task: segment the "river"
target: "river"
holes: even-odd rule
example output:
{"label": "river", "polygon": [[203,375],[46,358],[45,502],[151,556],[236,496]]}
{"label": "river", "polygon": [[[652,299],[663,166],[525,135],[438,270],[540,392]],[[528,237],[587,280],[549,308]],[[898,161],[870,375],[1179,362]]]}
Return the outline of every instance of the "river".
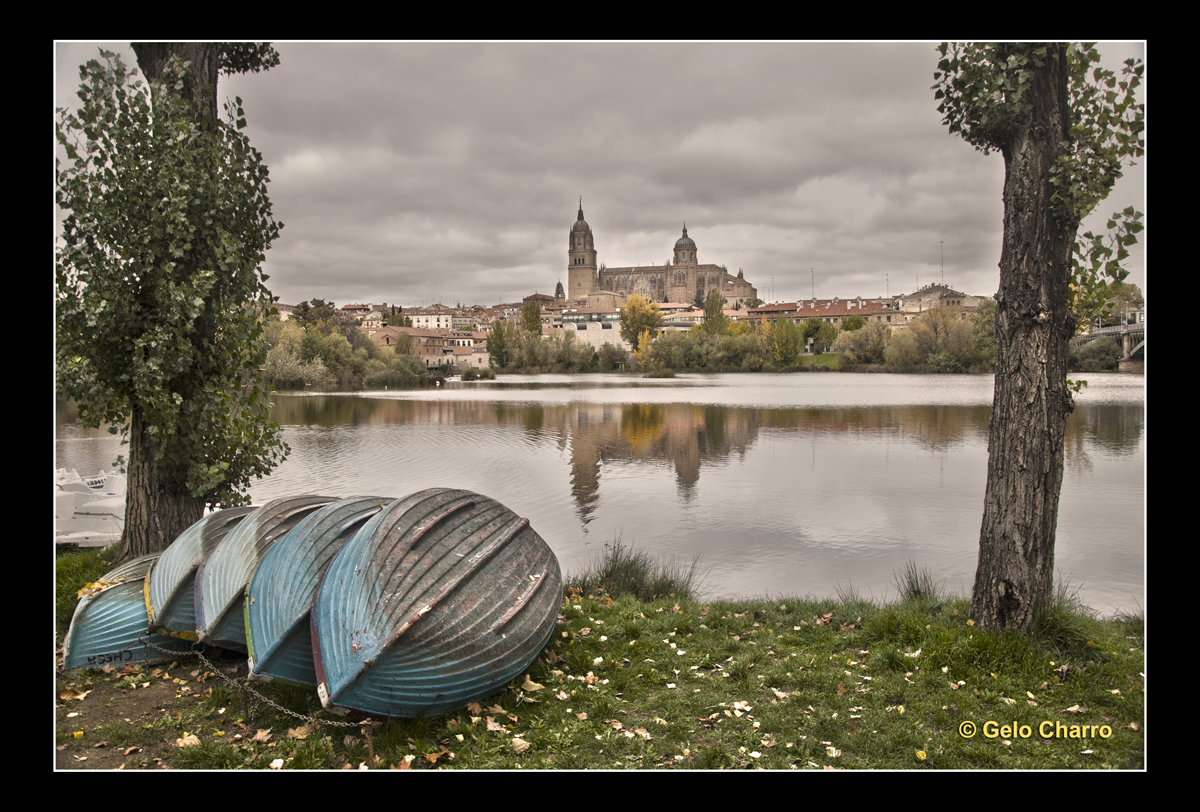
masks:
{"label": "river", "polygon": [[[273,474],[250,488],[255,503],[296,493],[397,496],[434,486],[465,488],[493,497],[526,518],[556,552],[566,573],[579,569],[616,539],[665,559],[689,562],[698,554],[707,576],[702,587],[708,597],[832,596],[840,589],[883,600],[895,598],[894,572],[911,559],[956,593],[968,595],[973,582],[985,486],[992,376],[805,373],[786,375],[680,375],[673,379],[648,379],[622,374],[507,376],[493,382],[450,382],[436,390],[276,394],[272,415],[281,425],[292,455]],[[1056,544],[1056,568],[1086,603],[1104,614],[1145,606],[1145,378],[1137,375],[1091,373],[1067,426],[1066,464]],[[74,467],[82,473],[110,466],[120,449],[111,434],[77,427],[69,405],[60,404],[56,421],[56,467]]]}

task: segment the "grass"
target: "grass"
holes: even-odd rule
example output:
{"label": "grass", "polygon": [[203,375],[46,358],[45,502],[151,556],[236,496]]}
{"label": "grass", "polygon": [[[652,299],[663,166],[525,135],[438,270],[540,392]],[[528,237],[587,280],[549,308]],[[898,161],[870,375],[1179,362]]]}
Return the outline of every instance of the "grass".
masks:
{"label": "grass", "polygon": [[95,581],[113,568],[118,545],[114,545],[101,549],[97,548],[78,550],[61,550],[56,552],[55,576],[56,586],[56,601],[55,608],[56,630],[60,639],[64,637],[69,626],[78,600],[77,592],[87,584]]}
{"label": "grass", "polygon": [[[659,582],[663,567],[617,540],[602,559],[572,578],[550,643],[524,673],[502,691],[457,712],[354,729],[314,728],[265,705],[251,705],[247,716],[235,691],[184,664],[160,674],[138,667],[136,676],[87,672],[60,676],[59,685],[90,686],[98,700],[59,704],[59,741],[79,757],[139,745],[147,750],[127,757],[126,768],[265,769],[399,768],[404,769],[1144,769],[1144,620],[1140,614],[1099,619],[1064,587],[1034,634],[982,632],[968,620],[969,601],[929,590],[930,578],[910,564],[896,574],[900,600],[887,604],[864,599],[847,585],[836,598],[785,597],[703,602],[694,597],[696,566],[673,567],[675,583]],[[175,690],[173,705],[130,720],[104,718],[108,703],[154,688]],[[286,708],[310,715],[320,712],[315,691],[269,684],[257,690]],[[200,744],[182,748],[162,745],[188,733]],[[967,739],[958,730],[966,721],[979,732]],[[269,729],[270,741],[253,741],[255,731]],[[161,757],[152,763],[147,754],[156,741]],[[183,677],[186,686],[170,686],[166,676]],[[78,708],[85,712],[71,720],[64,713]],[[638,588],[634,571],[650,579]],[[92,750],[104,738],[111,746]]]}
{"label": "grass", "polygon": [[676,561],[660,562],[644,550],[636,550],[623,544],[622,538],[618,536],[612,544],[606,543],[604,553],[568,581],[568,588],[572,587],[581,595],[607,595],[613,598],[628,594],[640,600],[652,600],[666,597],[699,598],[698,591],[706,575],[700,569],[700,557],[696,556],[688,565]]}
{"label": "grass", "polygon": [[926,569],[918,569],[917,565],[910,560],[899,570],[895,572],[893,582],[896,587],[902,602],[923,602],[930,601],[935,603],[940,600],[943,590],[943,585],[934,581],[932,574]]}

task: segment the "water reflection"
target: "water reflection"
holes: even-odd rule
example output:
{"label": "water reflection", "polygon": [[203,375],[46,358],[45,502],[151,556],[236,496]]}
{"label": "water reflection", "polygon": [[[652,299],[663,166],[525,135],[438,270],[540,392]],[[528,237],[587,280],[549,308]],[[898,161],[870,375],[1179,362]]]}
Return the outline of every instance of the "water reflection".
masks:
{"label": "water reflection", "polygon": [[[581,520],[589,522],[597,502],[605,463],[624,462],[672,469],[679,494],[685,500],[691,497],[705,467],[720,467],[731,455],[743,457],[764,431],[803,436],[851,437],[865,441],[891,439],[936,452],[963,443],[987,443],[989,406],[908,406],[825,408],[751,408],[695,403],[609,403],[579,402],[549,406],[535,401],[396,400],[345,395],[277,396],[272,415],[281,425],[338,427],[391,425],[474,427],[519,428],[532,441],[549,436],[569,452],[571,489]],[[1092,471],[1089,450],[1101,449],[1105,454],[1133,454],[1139,449],[1144,416],[1141,404],[1081,404],[1066,422],[1066,454],[1069,470]]]}
{"label": "water reflection", "polygon": [[[839,583],[880,598],[890,593],[893,571],[911,559],[959,592],[969,592],[976,562],[985,483],[992,379],[982,376],[811,375],[729,376],[647,381],[612,375],[581,380],[552,375],[494,385],[453,384],[436,391],[276,395],[271,416],[281,424],[293,454],[267,479],[251,484],[254,502],[306,492],[405,495],[432,486],[460,487],[489,495],[526,517],[554,549],[567,573],[578,570],[607,541],[618,535],[660,557],[689,560],[698,552],[712,569],[707,586],[711,596],[782,594],[832,595]],[[1066,464],[1056,550],[1056,567],[1081,585],[1083,599],[1102,610],[1144,602],[1143,514],[1144,391],[1130,376],[1094,376],[1066,425]],[[111,434],[79,428],[66,408],[57,415],[57,465],[87,470],[109,466],[121,449]]]}

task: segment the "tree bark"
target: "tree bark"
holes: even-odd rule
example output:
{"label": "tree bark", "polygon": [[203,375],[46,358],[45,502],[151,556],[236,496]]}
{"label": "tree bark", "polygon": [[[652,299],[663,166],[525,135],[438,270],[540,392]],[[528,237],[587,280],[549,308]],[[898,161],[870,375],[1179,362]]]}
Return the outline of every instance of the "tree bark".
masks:
{"label": "tree bark", "polygon": [[1072,252],[1077,225],[1061,225],[1052,209],[1050,176],[1062,143],[1069,139],[1068,74],[1066,49],[1058,44],[1044,66],[1035,70],[1029,91],[1033,109],[1029,118],[1001,148],[1006,163],[1004,233],[995,319],[996,364],[994,398],[990,425],[988,475],[976,578],[972,595],[971,618],[981,627],[1029,630],[1036,611],[1052,599],[1055,534],[1064,463],[1064,428],[1074,404],[1066,382],[1068,343],[1075,326],[1068,304]]}
{"label": "tree bark", "polygon": [[156,464],[152,437],[147,432],[140,408],[135,406],[132,414],[129,437],[129,461],[127,467],[127,487],[124,531],[117,558],[120,562],[165,549],[185,530],[203,516],[204,502],[189,495],[186,490],[176,491],[166,486],[159,474]]}
{"label": "tree bark", "polygon": [[219,43],[210,42],[132,43],[132,49],[137,57],[139,68],[149,82],[162,78],[168,60],[173,54],[192,64],[183,79],[182,97],[196,104],[196,119],[211,131],[215,131],[217,112],[216,90],[218,81],[220,54]]}

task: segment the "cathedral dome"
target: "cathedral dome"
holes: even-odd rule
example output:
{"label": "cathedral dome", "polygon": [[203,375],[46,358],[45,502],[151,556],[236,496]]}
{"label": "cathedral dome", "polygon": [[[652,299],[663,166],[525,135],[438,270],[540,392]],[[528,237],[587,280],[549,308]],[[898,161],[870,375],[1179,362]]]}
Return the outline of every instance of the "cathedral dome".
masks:
{"label": "cathedral dome", "polygon": [[687,236],[686,226],[684,226],[682,236],[675,244],[675,250],[686,249],[694,249],[696,246],[695,242]]}

